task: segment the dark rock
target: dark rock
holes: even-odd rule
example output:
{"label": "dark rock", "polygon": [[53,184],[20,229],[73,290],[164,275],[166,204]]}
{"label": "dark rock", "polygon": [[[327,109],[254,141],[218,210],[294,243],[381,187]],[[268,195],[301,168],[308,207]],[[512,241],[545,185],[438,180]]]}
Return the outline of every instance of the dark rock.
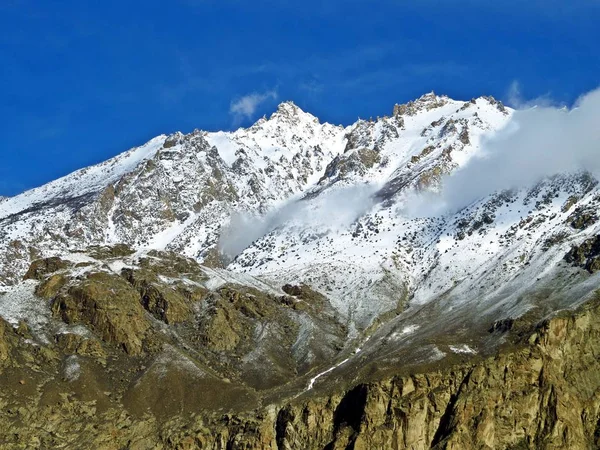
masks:
{"label": "dark rock", "polygon": [[50,258],[40,259],[32,262],[27,272],[24,277],[25,280],[30,279],[41,280],[47,275],[70,267],[73,265],[69,261],[65,261],[58,257],[48,257]]}
{"label": "dark rock", "polygon": [[592,238],[588,239],[578,246],[573,246],[569,252],[564,257],[565,261],[574,265],[585,269],[592,274],[600,270],[600,235]]}

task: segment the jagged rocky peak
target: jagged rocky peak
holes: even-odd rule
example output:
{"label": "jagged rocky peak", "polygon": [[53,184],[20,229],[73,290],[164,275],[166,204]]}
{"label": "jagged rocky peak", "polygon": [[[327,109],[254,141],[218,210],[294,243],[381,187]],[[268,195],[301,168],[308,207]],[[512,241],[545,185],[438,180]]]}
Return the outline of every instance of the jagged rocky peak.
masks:
{"label": "jagged rocky peak", "polygon": [[439,96],[432,92],[423,95],[417,99],[404,104],[397,104],[394,106],[393,115],[396,116],[405,115],[412,116],[423,110],[428,111],[446,105],[450,99],[446,96]]}
{"label": "jagged rocky peak", "polygon": [[169,135],[165,141],[162,148],[166,149],[171,148],[175,146],[180,143],[184,137],[183,133],[179,131],[178,131]]}
{"label": "jagged rocky peak", "polygon": [[304,112],[292,101],[286,101],[279,104],[277,110],[274,114],[291,115],[296,115],[300,112]]}
{"label": "jagged rocky peak", "polygon": [[442,102],[445,104],[449,100],[450,100],[448,96],[444,95],[438,96],[433,90],[431,92],[424,94],[413,102],[419,104],[429,104],[427,105],[436,104]]}
{"label": "jagged rocky peak", "polygon": [[500,111],[506,114],[508,114],[508,110],[507,109],[502,102],[496,99],[492,96],[482,96],[481,98],[485,100],[490,104],[494,106]]}
{"label": "jagged rocky peak", "polygon": [[271,115],[270,120],[278,119],[293,123],[298,123],[302,119],[312,121],[318,124],[320,120],[311,114],[304,111],[292,101],[286,101],[279,104],[277,110]]}

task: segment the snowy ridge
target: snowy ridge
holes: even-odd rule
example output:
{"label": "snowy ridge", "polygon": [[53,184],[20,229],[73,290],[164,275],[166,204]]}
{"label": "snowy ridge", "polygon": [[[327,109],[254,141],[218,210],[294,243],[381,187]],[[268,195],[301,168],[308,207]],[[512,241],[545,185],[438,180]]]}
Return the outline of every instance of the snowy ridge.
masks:
{"label": "snowy ridge", "polygon": [[[229,266],[230,270],[247,272],[272,281],[304,282],[315,287],[328,296],[341,313],[363,324],[369,323],[374,317],[401,306],[419,281],[419,270],[414,267],[413,247],[420,247],[425,254],[438,239],[437,234],[421,235],[421,241],[405,245],[403,240],[427,228],[428,219],[410,219],[399,212],[407,195],[417,189],[435,189],[441,176],[465,164],[480,148],[481,140],[503,126],[510,118],[510,111],[489,99],[479,99],[465,103],[429,94],[418,100],[408,114],[382,118],[375,121],[360,121],[347,130],[348,142],[344,153],[334,159],[317,185],[309,190],[302,206],[296,208],[307,213],[294,215],[246,250]],[[363,211],[357,210],[353,219],[340,223],[334,203],[355,201],[360,197],[356,191],[342,186],[365,186],[368,193],[375,193],[373,204],[365,203]],[[335,201],[327,203],[325,195],[333,197]],[[320,221],[318,211],[327,212]],[[306,216],[318,219],[307,221]]]}
{"label": "snowy ridge", "polygon": [[142,146],[134,148],[102,163],[78,170],[38,188],[32,189],[14,197],[0,199],[0,216],[0,220],[10,215],[19,213],[38,204],[42,204],[58,198],[65,198],[83,196],[87,194],[96,192],[119,179],[137,167],[142,161],[152,158],[163,144],[166,138],[165,134],[152,139]]}
{"label": "snowy ridge", "polygon": [[141,146],[96,166],[83,169],[46,185],[2,201],[0,205],[0,251],[8,257],[0,265],[0,283],[6,285],[18,280],[26,270],[30,260],[39,256],[59,254],[66,249],[84,248],[93,244],[124,242],[138,248],[169,248],[202,260],[210,256],[218,241],[221,226],[227,222],[234,211],[249,211],[259,214],[290,197],[299,193],[322,175],[323,169],[336,152],[342,151],[344,144],[343,128],[321,123],[291,103],[283,104],[270,119],[262,119],[252,127],[231,133],[209,133],[197,131],[187,135],[176,133],[168,137],[160,136]]}

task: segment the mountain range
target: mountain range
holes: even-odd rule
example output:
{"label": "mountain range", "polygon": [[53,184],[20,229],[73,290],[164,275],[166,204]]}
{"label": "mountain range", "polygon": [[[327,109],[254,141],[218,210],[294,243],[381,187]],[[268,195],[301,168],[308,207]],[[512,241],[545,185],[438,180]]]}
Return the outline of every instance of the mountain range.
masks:
{"label": "mountain range", "polygon": [[393,107],[389,116],[359,120],[348,126],[323,123],[291,102],[281,103],[273,114],[239,130],[166,134],[108,160],[0,202],[0,369],[4,380],[0,440],[13,448],[215,448],[595,448],[600,416],[600,382],[595,347],[600,341],[597,312],[600,259],[599,185],[592,172],[569,170],[472,196],[469,191],[447,196],[445,186],[487,156],[487,149],[509,134],[515,112],[490,96],[460,102],[431,92],[411,102]]}

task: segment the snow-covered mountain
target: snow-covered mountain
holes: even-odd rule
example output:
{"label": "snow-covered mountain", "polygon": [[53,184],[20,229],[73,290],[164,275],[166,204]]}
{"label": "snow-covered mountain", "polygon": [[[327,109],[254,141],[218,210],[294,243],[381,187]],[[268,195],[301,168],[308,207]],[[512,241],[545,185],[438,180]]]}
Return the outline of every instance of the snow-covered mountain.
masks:
{"label": "snow-covered mountain", "polygon": [[93,244],[124,242],[141,249],[164,248],[173,249],[204,261],[215,257],[211,252],[216,246],[220,228],[235,211],[264,212],[292,196],[300,193],[320,178],[326,166],[333,157],[344,150],[344,128],[319,123],[317,119],[291,103],[283,103],[269,119],[262,119],[250,128],[230,133],[208,133],[197,130],[187,135],[176,133],[170,136],[159,136],[141,146],[100,164],[80,170],[46,185],[0,202],[0,246],[3,256],[0,271],[2,284],[10,284],[21,278],[31,259]]}
{"label": "snow-covered mountain", "polygon": [[552,271],[572,246],[597,232],[595,218],[584,228],[572,225],[576,217],[593,215],[598,197],[596,182],[588,176],[572,174],[541,181],[535,188],[493,194],[458,212],[423,218],[405,211],[412,194],[437,189],[443,176],[463,166],[481,150],[482,142],[508,123],[513,112],[494,99],[484,97],[465,102],[429,93],[408,104],[394,106],[391,116],[359,121],[345,128],[324,123],[290,102],[282,103],[270,118],[263,118],[250,127],[232,132],[195,132],[157,137],[143,145],[96,166],[85,168],[51,183],[0,202],[0,280],[5,287],[20,280],[32,260],[100,244],[126,243],[141,253],[153,249],[173,250],[209,266],[227,267],[231,272],[251,274],[277,287],[285,283],[305,283],[327,296],[341,316],[362,329],[384,314],[446,296],[464,300],[476,292],[481,305],[517,304],[508,300],[537,279]]}

